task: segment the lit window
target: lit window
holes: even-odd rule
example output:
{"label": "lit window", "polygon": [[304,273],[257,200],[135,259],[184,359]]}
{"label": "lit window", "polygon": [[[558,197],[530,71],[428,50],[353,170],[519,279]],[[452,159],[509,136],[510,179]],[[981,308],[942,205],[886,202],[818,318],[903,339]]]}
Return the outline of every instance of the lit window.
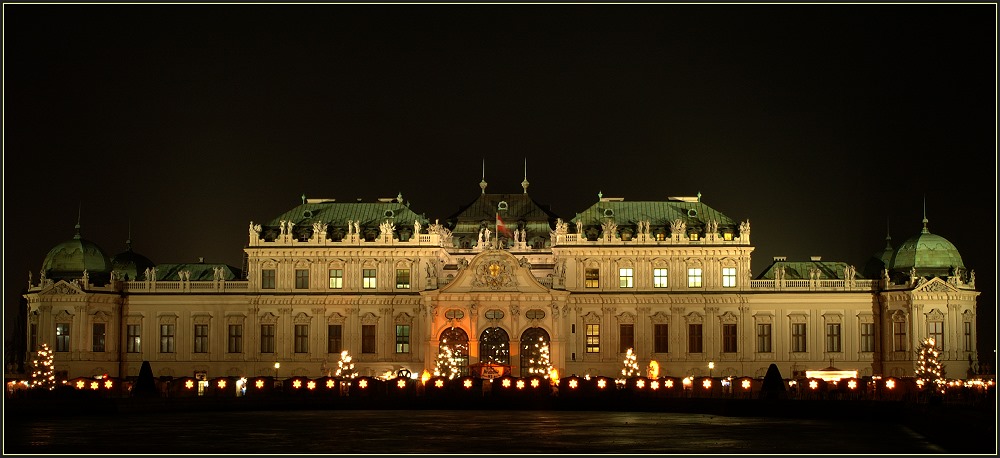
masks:
{"label": "lit window", "polygon": [[600,324],[586,324],[586,353],[600,353]]}
{"label": "lit window", "polygon": [[410,325],[396,325],[396,353],[409,353],[410,349]]}
{"label": "lit window", "polygon": [[334,289],[343,289],[343,269],[329,269],[329,288]]}
{"label": "lit window", "polygon": [[275,269],[262,269],[261,274],[261,289],[275,289]]}
{"label": "lit window", "polygon": [[106,328],[106,323],[94,323],[93,328],[92,351],[95,352],[105,352]]}
{"label": "lit window", "polygon": [[826,352],[841,352],[841,325],[838,323],[828,323],[826,327],[827,329],[827,339]]}
{"label": "lit window", "polygon": [[585,288],[599,288],[599,269],[595,268],[587,268],[585,272]]}
{"label": "lit window", "polygon": [[806,352],[806,323],[794,323],[792,326],[792,352]]}
{"label": "lit window", "polygon": [[942,321],[927,321],[928,332],[928,336],[934,339],[936,345],[934,346],[939,350],[944,350],[944,334],[943,330],[944,324]]}
{"label": "lit window", "polygon": [[772,340],[771,337],[771,324],[767,323],[763,323],[761,324],[757,324],[757,352],[762,353],[770,353]]}
{"label": "lit window", "polygon": [[410,269],[396,269],[396,289],[410,289]]}
{"label": "lit window", "polygon": [[666,268],[654,268],[653,271],[654,288],[668,288],[668,272]]}
{"label": "lit window", "polygon": [[695,241],[699,240],[699,234],[697,233],[691,233],[690,235],[689,233],[689,238],[691,241]]}
{"label": "lit window", "polygon": [[724,240],[729,241],[733,240],[733,233],[731,232],[724,232],[723,234]]}
{"label": "lit window", "polygon": [[702,324],[688,324],[689,332],[688,353],[702,353],[703,350],[702,345],[703,342],[702,337]]}
{"label": "lit window", "polygon": [[376,269],[363,269],[363,289],[376,289]]}
{"label": "lit window", "polygon": [[174,324],[160,324],[160,353],[174,353]]}
{"label": "lit window", "polygon": [[688,288],[698,288],[702,287],[702,268],[688,268]]}
{"label": "lit window", "polygon": [[973,347],[972,342],[973,342],[972,335],[972,323],[967,321],[963,322],[964,328],[964,343],[965,351],[973,351]]}
{"label": "lit window", "polygon": [[61,323],[56,325],[56,352],[66,352],[70,351],[70,325],[67,323]]}
{"label": "lit window", "polygon": [[137,353],[141,352],[141,325],[131,324],[127,326],[127,353]]}
{"label": "lit window", "polygon": [[308,289],[309,285],[309,273],[308,269],[295,269],[295,289]]}
{"label": "lit window", "polygon": [[620,288],[633,288],[633,268],[621,268],[619,276],[620,284]]}
{"label": "lit window", "polygon": [[726,267],[722,269],[722,278],[723,282],[722,286],[730,288],[732,287],[736,287],[736,267]]}

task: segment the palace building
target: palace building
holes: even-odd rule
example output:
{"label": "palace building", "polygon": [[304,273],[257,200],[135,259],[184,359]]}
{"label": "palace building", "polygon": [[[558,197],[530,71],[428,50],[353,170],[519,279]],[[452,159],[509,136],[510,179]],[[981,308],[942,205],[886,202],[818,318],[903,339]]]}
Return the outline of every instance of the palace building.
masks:
{"label": "palace building", "polygon": [[565,220],[530,198],[525,180],[523,193],[490,194],[482,181],[480,194],[451,217],[431,221],[411,210],[401,196],[369,202],[303,198],[301,204],[267,221],[249,224],[248,239],[243,267],[204,263],[156,264],[131,249],[112,257],[79,234],[51,249],[43,261],[39,279],[29,279],[24,334],[26,357],[43,342],[55,351],[55,371],[65,379],[94,376],[136,377],[143,362],[149,361],[155,376],[272,376],[278,362],[283,376],[322,377],[334,372],[343,350],[349,351],[361,375],[433,371],[440,350],[447,345],[467,373],[482,363],[496,364],[521,377],[544,350],[560,374],[617,376],[628,349],[633,349],[640,367],[657,360],[662,376],[762,376],[773,362],[787,378],[834,366],[865,376],[907,376],[913,374],[921,340],[934,337],[949,375],[964,375],[975,357],[977,295],[974,272],[966,268],[957,249],[943,237],[931,233],[924,218],[923,230],[895,248],[888,244],[860,271],[842,261],[777,259],[759,276],[751,273],[750,221],[735,221],[695,197],[672,197],[654,202],[605,197]]}

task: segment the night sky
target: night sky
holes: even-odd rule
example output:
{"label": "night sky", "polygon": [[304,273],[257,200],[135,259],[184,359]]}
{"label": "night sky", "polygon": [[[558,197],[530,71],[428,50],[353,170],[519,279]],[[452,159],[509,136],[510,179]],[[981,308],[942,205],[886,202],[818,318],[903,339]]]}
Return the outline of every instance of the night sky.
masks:
{"label": "night sky", "polygon": [[371,201],[401,193],[413,211],[442,221],[478,196],[484,161],[488,193],[520,193],[526,160],[530,196],[567,220],[604,196],[643,201],[702,194],[703,202],[736,220],[751,220],[755,277],[777,256],[804,261],[813,255],[862,267],[891,235],[893,247],[920,232],[925,200],[929,231],[951,240],[978,278],[981,350],[995,349],[997,197],[995,4],[771,5],[56,5],[4,4],[4,301],[12,311],[32,272],[35,282],[48,249],[72,237],[79,214],[82,236],[100,245],[109,257],[124,250],[130,229],[134,250],[157,263],[223,262],[239,268],[249,222],[264,222],[299,204],[302,196]]}

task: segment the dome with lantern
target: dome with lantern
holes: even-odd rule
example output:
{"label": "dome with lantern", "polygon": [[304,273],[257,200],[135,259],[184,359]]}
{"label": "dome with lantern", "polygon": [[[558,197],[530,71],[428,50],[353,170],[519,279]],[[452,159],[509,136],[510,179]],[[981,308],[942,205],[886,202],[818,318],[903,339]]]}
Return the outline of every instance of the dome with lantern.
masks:
{"label": "dome with lantern", "polygon": [[82,278],[85,271],[93,284],[102,285],[109,281],[112,268],[111,261],[101,248],[95,243],[81,237],[79,222],[75,227],[76,233],[72,239],[59,243],[50,250],[43,261],[42,270],[47,278],[54,280],[69,280]]}

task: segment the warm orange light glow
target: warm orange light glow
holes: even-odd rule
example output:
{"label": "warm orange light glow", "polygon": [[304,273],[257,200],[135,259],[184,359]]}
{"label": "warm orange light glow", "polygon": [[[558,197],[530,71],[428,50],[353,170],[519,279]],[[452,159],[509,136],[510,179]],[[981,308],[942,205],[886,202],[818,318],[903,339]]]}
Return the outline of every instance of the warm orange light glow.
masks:
{"label": "warm orange light glow", "polygon": [[185,383],[185,388],[190,389],[192,389],[194,386],[194,382],[191,380],[187,380]]}
{"label": "warm orange light glow", "polygon": [[848,383],[848,387],[853,390],[854,388],[855,390],[857,386],[857,382],[854,380],[850,380]]}
{"label": "warm orange light glow", "polygon": [[578,387],[578,381],[575,379],[571,379],[568,384],[571,389],[574,389]]}
{"label": "warm orange light glow", "polygon": [[264,387],[264,382],[262,379],[258,379],[255,383],[256,388],[261,389]]}
{"label": "warm orange light glow", "polygon": [[110,380],[106,380],[104,384],[105,388],[107,389],[111,389],[113,386],[113,382]]}
{"label": "warm orange light glow", "polygon": [[309,381],[307,384],[307,388],[310,390],[312,390],[316,388],[316,385],[314,381]]}
{"label": "warm orange light glow", "polygon": [[463,383],[463,386],[466,388],[471,388],[472,386],[472,380],[470,379],[465,379]]}
{"label": "warm orange light glow", "polygon": [[691,377],[686,377],[682,380],[682,384],[686,386],[688,385],[692,385],[693,383],[693,379],[692,381]]}
{"label": "warm orange light glow", "polygon": [[602,389],[606,387],[606,381],[605,379],[601,379],[599,380],[598,381],[598,388]]}
{"label": "warm orange light glow", "polygon": [[640,379],[636,381],[636,387],[640,389],[641,389],[645,387],[645,381],[641,379]]}
{"label": "warm orange light glow", "polygon": [[668,389],[673,387],[673,380],[669,380],[669,379],[665,381],[665,387],[668,388]]}
{"label": "warm orange light glow", "polygon": [[891,389],[895,388],[895,384],[894,380],[890,379],[886,381],[886,388]]}
{"label": "warm orange light glow", "polygon": [[744,379],[741,384],[742,386],[745,390],[749,390],[751,387],[751,381],[748,379]]}
{"label": "warm orange light glow", "polygon": [[367,387],[368,385],[368,383],[366,379],[363,379],[358,382],[358,386],[363,389]]}
{"label": "warm orange light glow", "polygon": [[333,389],[335,386],[335,381],[331,379],[326,381],[326,387],[329,389]]}
{"label": "warm orange light glow", "polygon": [[537,379],[532,379],[531,381],[531,385],[533,388],[537,388],[539,385],[539,380]]}
{"label": "warm orange light glow", "polygon": [[549,376],[552,383],[554,384],[558,383],[559,379],[559,374],[557,369],[554,368],[549,371]]}
{"label": "warm orange light glow", "polygon": [[812,389],[817,389],[818,387],[818,382],[815,380],[811,380],[809,383],[809,387]]}
{"label": "warm orange light glow", "polygon": [[434,385],[438,388],[442,388],[443,386],[443,380],[439,379],[435,381]]}
{"label": "warm orange light glow", "polygon": [[659,381],[655,381],[655,380],[651,382],[650,387],[654,391],[659,389],[660,385]]}
{"label": "warm orange light glow", "polygon": [[76,382],[76,388],[80,389],[84,389],[85,385],[85,382],[81,380],[80,380]]}
{"label": "warm orange light glow", "polygon": [[402,389],[406,387],[406,381],[401,379],[397,381],[397,386]]}
{"label": "warm orange light glow", "polygon": [[426,369],[422,372],[421,381],[425,385],[430,378],[431,378],[431,373],[427,370]]}
{"label": "warm orange light glow", "polygon": [[523,380],[518,380],[516,383],[516,387],[519,389],[523,389],[525,385]]}
{"label": "warm orange light glow", "polygon": [[217,384],[220,389],[225,388],[226,384],[226,380],[219,380]]}
{"label": "warm orange light glow", "polygon": [[659,365],[657,361],[653,360],[652,360],[649,365],[649,377],[652,378],[657,378],[659,375]]}
{"label": "warm orange light glow", "polygon": [[712,380],[710,379],[705,379],[703,382],[703,387],[706,389],[710,389],[712,385]]}
{"label": "warm orange light glow", "polygon": [[511,386],[511,382],[510,379],[504,379],[502,382],[502,386],[505,388],[509,388]]}
{"label": "warm orange light glow", "polygon": [[90,387],[92,390],[96,390],[100,387],[99,386],[98,382],[94,381],[96,382],[91,382]]}

